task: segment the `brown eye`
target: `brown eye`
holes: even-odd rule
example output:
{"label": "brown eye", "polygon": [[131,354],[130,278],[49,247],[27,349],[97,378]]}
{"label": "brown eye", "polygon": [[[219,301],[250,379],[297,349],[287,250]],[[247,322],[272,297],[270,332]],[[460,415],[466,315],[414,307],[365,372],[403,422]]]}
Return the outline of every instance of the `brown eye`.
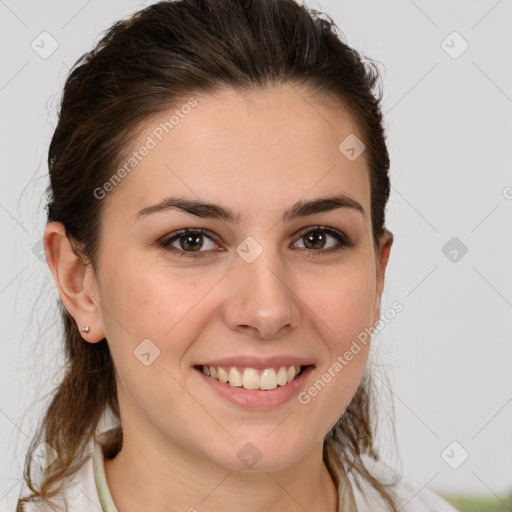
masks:
{"label": "brown eye", "polygon": [[182,235],[178,238],[180,245],[183,250],[190,250],[195,251],[201,248],[202,244],[201,235],[195,234],[189,234],[187,235]]}
{"label": "brown eye", "polygon": [[[348,238],[340,232],[331,228],[327,228],[320,226],[315,226],[302,233],[300,236],[299,241],[303,241],[304,248],[312,253],[328,253],[342,249],[346,247],[352,246],[352,244]],[[329,237],[337,242],[326,248]]]}
{"label": "brown eye", "polygon": [[[173,251],[180,252],[180,256],[195,256],[217,247],[213,240],[204,230],[198,229],[183,229],[166,237],[159,242],[159,245]],[[204,246],[204,240],[205,238],[211,242],[213,246],[205,250],[201,250]]]}
{"label": "brown eye", "polygon": [[304,241],[306,248],[311,249],[323,249],[325,245],[326,241],[326,235],[320,231],[313,231],[308,234],[303,236],[302,238]]}
{"label": "brown eye", "polygon": [[[158,242],[160,246],[174,252],[178,253],[180,257],[198,257],[214,250],[217,246],[211,235],[207,234],[206,230],[189,228],[177,231],[165,237]],[[313,255],[328,254],[354,245],[343,233],[333,229],[320,226],[313,226],[302,232],[299,239],[304,245],[303,249],[309,254]],[[205,239],[213,245],[209,248],[205,247]],[[333,239],[336,242],[329,245],[329,239]]]}

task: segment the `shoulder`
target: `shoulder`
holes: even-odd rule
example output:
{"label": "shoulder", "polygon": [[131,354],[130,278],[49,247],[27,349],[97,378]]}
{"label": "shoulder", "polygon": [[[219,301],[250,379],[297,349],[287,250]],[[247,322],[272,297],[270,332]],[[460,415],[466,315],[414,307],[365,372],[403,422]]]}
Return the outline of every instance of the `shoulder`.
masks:
{"label": "shoulder", "polygon": [[26,503],[23,508],[23,512],[83,512],[86,510],[102,510],[99,500],[95,481],[92,454],[85,457],[85,462],[72,477],[64,482],[61,490],[55,497],[50,500]]}
{"label": "shoulder", "polygon": [[[391,488],[400,512],[459,512],[454,507],[436,493],[426,487],[425,484],[420,484],[402,475],[397,474],[391,467],[381,461],[376,461],[365,455],[365,462],[371,473],[381,481],[385,483],[395,483]],[[358,479],[361,489],[356,485],[354,476],[351,471],[348,476],[350,480],[353,490],[358,512],[370,512],[374,511],[376,506],[384,506],[384,501],[378,492],[367,482]]]}

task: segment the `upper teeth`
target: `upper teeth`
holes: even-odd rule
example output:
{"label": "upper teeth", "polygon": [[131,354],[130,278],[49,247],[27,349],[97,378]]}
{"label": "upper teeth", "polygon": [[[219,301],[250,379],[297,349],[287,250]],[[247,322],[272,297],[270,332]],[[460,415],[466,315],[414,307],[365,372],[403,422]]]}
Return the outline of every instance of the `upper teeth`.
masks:
{"label": "upper teeth", "polygon": [[300,372],[301,366],[278,367],[277,369],[271,368],[267,368],[262,370],[246,367],[241,373],[237,367],[233,367],[227,368],[203,365],[201,369],[204,374],[229,385],[238,387],[242,386],[246,389],[253,389],[270,390],[275,388],[279,385],[282,386],[293,380]]}

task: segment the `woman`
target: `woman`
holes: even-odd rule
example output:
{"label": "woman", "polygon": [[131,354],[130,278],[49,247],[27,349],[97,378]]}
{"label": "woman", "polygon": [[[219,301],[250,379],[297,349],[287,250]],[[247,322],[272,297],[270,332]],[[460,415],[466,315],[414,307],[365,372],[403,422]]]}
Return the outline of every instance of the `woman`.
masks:
{"label": "woman", "polygon": [[[372,330],[381,316],[381,297],[393,236],[385,227],[385,209],[389,194],[389,163],[379,101],[373,92],[379,74],[337,35],[333,21],[290,0],[184,0],[158,3],[113,26],[95,48],[76,63],[65,84],[59,120],[49,150],[50,187],[44,243],[46,258],[60,295],[68,367],[28,452],[24,474],[32,494],[18,501],[17,511],[50,510],[50,504],[80,510],[132,512],[136,510],[353,511],[448,511],[455,510],[431,491],[423,491],[385,469],[373,444],[376,420],[371,398],[371,370],[367,365]],[[41,483],[35,486],[31,475],[32,453],[43,453]],[[110,414],[114,427],[104,430],[101,425]]]}

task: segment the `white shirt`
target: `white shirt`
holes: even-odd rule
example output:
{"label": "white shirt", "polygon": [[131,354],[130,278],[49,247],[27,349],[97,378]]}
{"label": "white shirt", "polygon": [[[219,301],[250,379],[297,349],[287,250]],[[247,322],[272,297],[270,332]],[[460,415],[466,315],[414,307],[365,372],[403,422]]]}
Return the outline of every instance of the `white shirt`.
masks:
{"label": "white shirt", "polygon": [[[101,443],[95,442],[91,453],[86,456],[84,464],[63,487],[62,491],[51,501],[68,512],[118,512],[109,490],[104,471],[104,456]],[[382,512],[387,509],[384,500],[368,482],[359,480],[364,490],[360,491],[355,482],[355,477],[350,471],[348,475],[342,470],[335,470],[339,480],[338,492],[340,506],[338,512]],[[410,480],[403,478],[394,488],[398,506],[401,512],[457,512],[457,510],[434,492]],[[384,482],[389,482],[394,473],[389,466],[365,456],[365,461],[372,474]],[[43,504],[27,503],[24,508],[24,512],[55,512],[47,503]],[[347,477],[350,485],[347,487]]]}

